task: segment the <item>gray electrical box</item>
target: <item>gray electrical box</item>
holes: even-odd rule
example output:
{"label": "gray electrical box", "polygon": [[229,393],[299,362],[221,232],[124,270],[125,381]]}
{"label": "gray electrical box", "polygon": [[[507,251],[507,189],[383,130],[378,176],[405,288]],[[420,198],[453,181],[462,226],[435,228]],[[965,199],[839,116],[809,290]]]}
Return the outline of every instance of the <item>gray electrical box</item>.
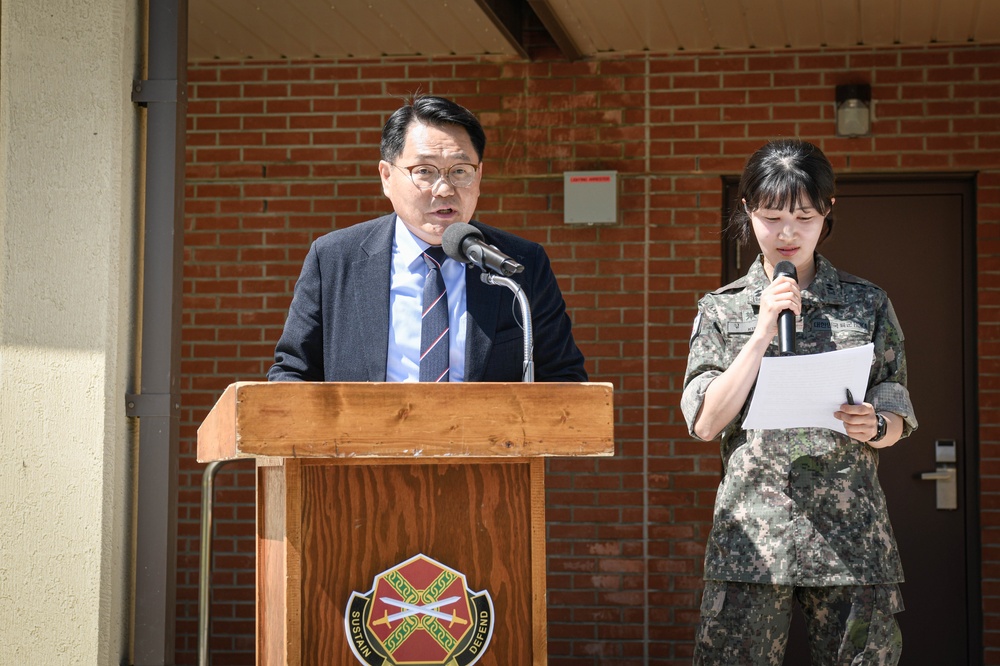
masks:
{"label": "gray electrical box", "polygon": [[617,201],[617,171],[574,171],[564,173],[564,224],[614,224],[618,222]]}

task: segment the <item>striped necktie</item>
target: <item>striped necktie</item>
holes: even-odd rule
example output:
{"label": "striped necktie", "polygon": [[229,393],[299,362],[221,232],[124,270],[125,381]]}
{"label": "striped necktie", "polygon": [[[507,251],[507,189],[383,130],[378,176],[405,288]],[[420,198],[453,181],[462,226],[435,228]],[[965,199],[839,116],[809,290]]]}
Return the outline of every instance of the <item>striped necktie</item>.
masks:
{"label": "striped necktie", "polygon": [[440,267],[445,259],[444,250],[439,246],[430,246],[422,256],[429,269],[423,289],[419,375],[420,382],[449,382],[449,319],[446,289]]}

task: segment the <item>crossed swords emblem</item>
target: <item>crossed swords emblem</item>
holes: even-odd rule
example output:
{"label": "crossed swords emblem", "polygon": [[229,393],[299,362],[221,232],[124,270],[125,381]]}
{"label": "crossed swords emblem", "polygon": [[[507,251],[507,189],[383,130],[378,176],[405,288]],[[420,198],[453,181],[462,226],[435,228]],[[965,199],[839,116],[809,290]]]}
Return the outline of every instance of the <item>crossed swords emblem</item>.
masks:
{"label": "crossed swords emblem", "polygon": [[412,604],[384,596],[379,598],[385,604],[402,609],[401,611],[390,615],[385,611],[384,617],[372,622],[373,626],[384,624],[388,626],[393,622],[415,615],[424,615],[449,622],[449,628],[457,623],[463,625],[468,624],[467,620],[457,616],[457,612],[453,610],[451,616],[438,610],[461,599],[461,596],[453,596],[423,605]]}

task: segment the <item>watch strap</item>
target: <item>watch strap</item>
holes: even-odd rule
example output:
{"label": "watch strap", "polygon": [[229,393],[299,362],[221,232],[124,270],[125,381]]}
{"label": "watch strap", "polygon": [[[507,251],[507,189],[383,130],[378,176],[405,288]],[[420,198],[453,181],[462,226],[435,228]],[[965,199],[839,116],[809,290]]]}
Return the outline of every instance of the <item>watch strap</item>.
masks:
{"label": "watch strap", "polygon": [[877,426],[877,431],[875,436],[868,441],[873,442],[877,442],[881,440],[885,437],[887,429],[887,423],[885,417],[880,412],[876,412]]}

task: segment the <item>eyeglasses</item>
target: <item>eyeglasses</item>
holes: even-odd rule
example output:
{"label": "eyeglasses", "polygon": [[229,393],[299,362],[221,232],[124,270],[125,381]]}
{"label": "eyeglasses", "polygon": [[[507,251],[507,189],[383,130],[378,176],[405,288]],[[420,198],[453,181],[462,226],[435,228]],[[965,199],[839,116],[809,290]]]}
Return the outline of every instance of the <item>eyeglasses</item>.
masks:
{"label": "eyeglasses", "polygon": [[419,190],[431,190],[438,182],[442,178],[454,188],[466,188],[473,184],[478,169],[477,165],[461,163],[442,170],[432,165],[423,164],[407,167],[401,167],[395,164],[393,166],[408,173],[412,182]]}

